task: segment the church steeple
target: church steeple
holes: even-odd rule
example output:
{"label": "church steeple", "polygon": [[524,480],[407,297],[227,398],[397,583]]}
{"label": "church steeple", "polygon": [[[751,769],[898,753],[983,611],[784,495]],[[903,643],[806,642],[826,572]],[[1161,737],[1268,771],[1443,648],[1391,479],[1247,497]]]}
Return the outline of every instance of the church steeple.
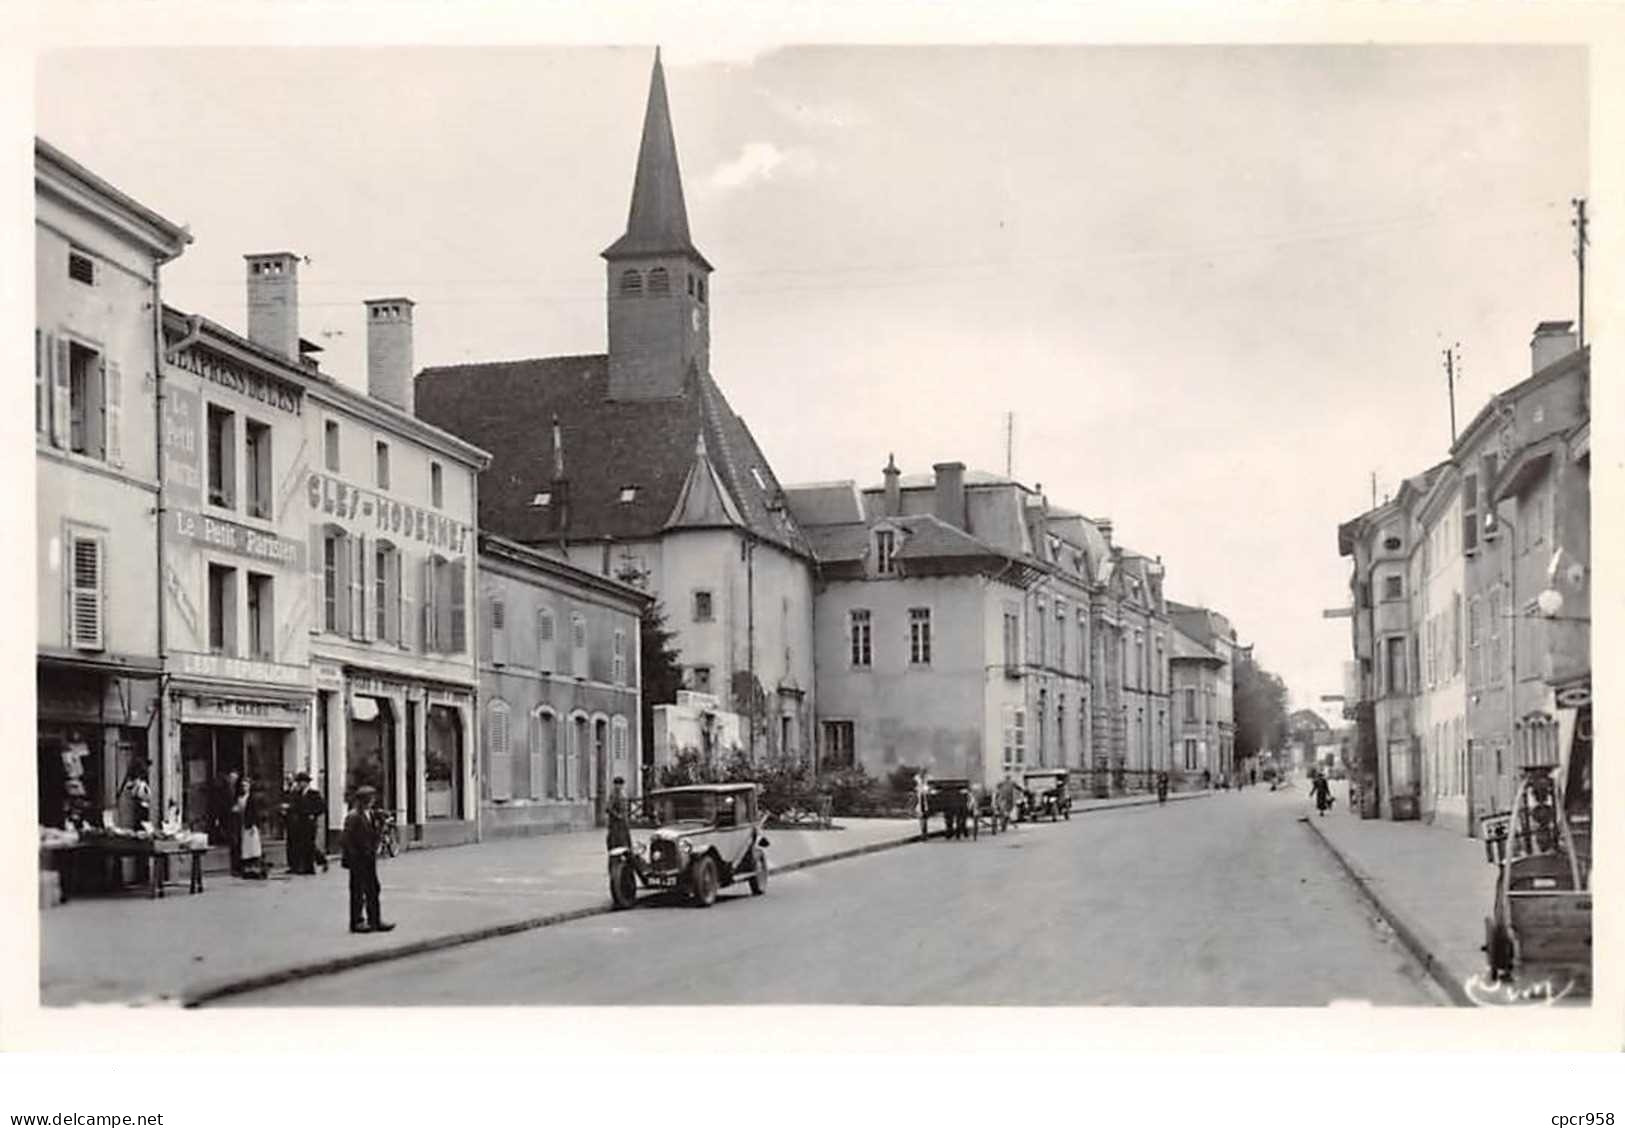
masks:
{"label": "church steeple", "polygon": [[613,399],[669,398],[681,395],[690,365],[708,371],[708,289],[711,266],[694,245],[690,235],[663,69],[657,48],[652,71],[626,232],[601,254],[608,264],[609,396]]}

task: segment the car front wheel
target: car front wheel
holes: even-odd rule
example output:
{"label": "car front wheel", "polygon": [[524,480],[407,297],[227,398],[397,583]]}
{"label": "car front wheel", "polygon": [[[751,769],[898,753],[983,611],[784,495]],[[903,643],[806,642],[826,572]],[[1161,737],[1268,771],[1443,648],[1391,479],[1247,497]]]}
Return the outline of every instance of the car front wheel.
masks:
{"label": "car front wheel", "polygon": [[748,882],[751,893],[758,896],[766,893],[768,878],[768,866],[765,854],[762,850],[758,849],[754,851],[752,862],[753,872]]}
{"label": "car front wheel", "polygon": [[718,894],[719,880],[715,860],[708,855],[695,861],[690,880],[691,894],[697,906],[703,908],[709,907],[715,903]]}

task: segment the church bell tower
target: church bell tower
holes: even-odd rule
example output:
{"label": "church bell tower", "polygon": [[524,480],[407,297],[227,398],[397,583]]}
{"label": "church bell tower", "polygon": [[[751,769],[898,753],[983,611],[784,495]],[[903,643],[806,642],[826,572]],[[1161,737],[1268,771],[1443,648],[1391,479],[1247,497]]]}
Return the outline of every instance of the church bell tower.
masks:
{"label": "church bell tower", "polygon": [[658,399],[680,396],[691,365],[703,374],[709,370],[709,278],[712,267],[691,241],[662,66],[656,49],[626,232],[601,254],[607,264],[609,396],[613,400]]}

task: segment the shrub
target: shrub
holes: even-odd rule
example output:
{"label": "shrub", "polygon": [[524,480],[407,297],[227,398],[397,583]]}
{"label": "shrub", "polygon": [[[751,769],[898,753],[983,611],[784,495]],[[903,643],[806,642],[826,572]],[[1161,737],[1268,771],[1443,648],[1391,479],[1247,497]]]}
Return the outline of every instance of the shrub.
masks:
{"label": "shrub", "polygon": [[862,765],[830,771],[819,782],[820,790],[830,798],[832,810],[835,815],[864,816],[876,814],[885,803],[880,782],[868,774]]}

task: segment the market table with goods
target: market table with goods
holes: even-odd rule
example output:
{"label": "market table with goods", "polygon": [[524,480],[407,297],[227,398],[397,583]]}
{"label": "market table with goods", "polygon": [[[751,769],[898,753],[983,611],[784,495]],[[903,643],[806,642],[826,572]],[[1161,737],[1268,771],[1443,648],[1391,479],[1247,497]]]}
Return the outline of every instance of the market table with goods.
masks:
{"label": "market table with goods", "polygon": [[81,879],[94,874],[105,887],[123,888],[122,858],[147,859],[145,884],[150,897],[162,897],[171,873],[171,860],[189,858],[188,883],[189,894],[203,892],[203,858],[208,849],[207,835],[176,828],[140,829],[85,827],[76,829],[40,828],[41,869],[58,872],[63,902],[82,890]]}

